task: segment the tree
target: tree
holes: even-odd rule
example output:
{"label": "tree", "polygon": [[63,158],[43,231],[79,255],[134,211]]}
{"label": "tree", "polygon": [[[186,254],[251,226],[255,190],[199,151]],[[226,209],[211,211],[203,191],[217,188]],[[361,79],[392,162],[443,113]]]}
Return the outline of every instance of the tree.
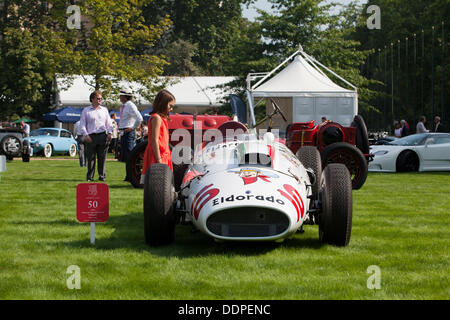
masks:
{"label": "tree", "polygon": [[204,75],[228,75],[228,70],[223,62],[223,59],[230,56],[230,51],[236,38],[242,32],[238,28],[238,22],[241,18],[242,11],[240,6],[255,0],[156,0],[147,5],[143,10],[146,21],[156,21],[167,13],[173,22],[173,26],[170,31],[170,41],[158,44],[163,47],[168,44],[180,39],[196,45],[195,53],[192,57],[192,61]]}
{"label": "tree", "polygon": [[[81,10],[82,18],[81,29],[70,29],[67,25],[68,15],[66,11],[69,4],[63,0],[38,1],[34,0],[7,0],[1,15],[3,21],[0,25],[0,31],[3,36],[0,45],[0,73],[6,75],[0,78],[0,100],[3,104],[0,115],[7,117],[20,113],[40,117],[48,108],[52,104],[51,100],[52,84],[57,74],[65,76],[70,80],[70,75],[82,74],[92,89],[103,89],[105,97],[111,97],[112,93],[118,92],[120,80],[136,81],[141,84],[139,91],[144,97],[149,99],[155,90],[154,79],[163,72],[163,67],[166,63],[163,59],[151,53],[152,47],[171,23],[167,16],[152,24],[146,24],[142,15],[141,8],[152,0],[104,1],[97,0],[75,1]],[[91,82],[87,75],[94,75]]]}
{"label": "tree", "polygon": [[191,76],[200,75],[201,73],[198,67],[193,63],[192,58],[194,55],[197,48],[197,44],[193,44],[188,41],[182,39],[178,39],[168,44],[165,48],[161,50],[161,54],[168,63],[168,64],[164,69],[164,75],[169,76]]}
{"label": "tree", "polygon": [[[73,46],[65,40],[63,32],[54,29],[55,22],[54,17],[49,11],[47,6],[43,6],[41,1],[29,0],[30,1],[9,0],[4,2],[1,14],[2,19],[0,49],[0,89],[0,102],[3,106],[0,110],[0,116],[7,118],[16,117],[20,115],[27,115],[37,118],[47,111],[51,103],[50,98],[55,72],[61,69],[70,70],[70,59]],[[56,3],[64,1],[53,1]]]}
{"label": "tree", "polygon": [[[446,76],[450,71],[450,56],[448,52],[449,35],[448,31],[450,8],[448,0],[415,1],[399,0],[369,0],[363,8],[361,18],[364,22],[370,14],[366,12],[368,6],[377,5],[381,11],[381,29],[369,30],[364,24],[360,24],[352,35],[352,39],[361,42],[363,49],[377,51],[366,59],[364,67],[365,73],[385,82],[386,86],[375,88],[381,92],[394,92],[387,101],[388,121],[405,119],[411,123],[417,122],[419,117],[423,112],[429,119],[440,113],[442,119],[450,117],[450,109],[446,99],[450,90],[450,83]],[[375,62],[381,58],[381,66]]]}
{"label": "tree", "polygon": [[149,3],[149,0],[131,0],[125,1],[101,0],[87,0],[79,3],[84,20],[77,41],[77,49],[74,55],[74,59],[79,67],[78,73],[84,75],[93,75],[93,80],[84,79],[94,89],[103,89],[104,96],[108,97],[114,92],[118,92],[120,80],[136,81],[143,86],[138,91],[149,100],[154,90],[156,77],[162,74],[166,61],[151,53],[151,49],[164,32],[170,27],[171,22],[167,16],[163,17],[155,24],[146,24],[142,15],[142,7]]}

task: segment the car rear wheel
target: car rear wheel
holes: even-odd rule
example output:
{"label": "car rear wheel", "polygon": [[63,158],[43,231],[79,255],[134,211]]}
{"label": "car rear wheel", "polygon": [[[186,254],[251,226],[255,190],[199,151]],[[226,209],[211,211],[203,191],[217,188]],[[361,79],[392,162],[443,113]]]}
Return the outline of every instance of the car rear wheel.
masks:
{"label": "car rear wheel", "polygon": [[406,150],[401,153],[398,157],[396,163],[396,171],[399,172],[415,172],[419,170],[420,161],[417,155],[417,154],[410,150]]}
{"label": "car rear wheel", "polygon": [[175,237],[175,213],[176,195],[173,180],[173,174],[170,168],[165,164],[153,164],[148,169],[145,176],[144,187],[144,230],[146,243],[152,246],[164,245],[172,243]]}
{"label": "car rear wheel", "polygon": [[363,154],[368,154],[370,149],[367,128],[364,119],[359,115],[355,115],[354,120],[351,124],[351,126],[356,128],[356,146],[360,149]]}
{"label": "car rear wheel", "polygon": [[21,140],[17,137],[12,135],[7,135],[2,139],[1,143],[1,147],[4,153],[7,157],[15,157],[20,155],[22,148],[22,144]]}
{"label": "car rear wheel", "polygon": [[352,189],[360,189],[364,184],[368,174],[368,165],[366,159],[360,150],[356,147],[348,143],[342,142],[334,143],[328,146],[321,151],[322,167],[324,168],[328,165],[332,163],[340,163],[345,165],[350,173],[352,184]]}
{"label": "car rear wheel", "polygon": [[75,157],[77,153],[77,148],[75,144],[71,144],[69,149],[69,153],[68,151],[70,157]]}
{"label": "car rear wheel", "polygon": [[321,211],[319,215],[319,238],[322,242],[338,246],[347,246],[350,240],[352,221],[352,192],[350,175],[346,167],[341,164],[329,164],[323,172],[321,183],[320,199]]}
{"label": "car rear wheel", "polygon": [[47,144],[44,146],[43,153],[46,158],[47,158],[51,157],[53,152],[53,149],[51,144]]}

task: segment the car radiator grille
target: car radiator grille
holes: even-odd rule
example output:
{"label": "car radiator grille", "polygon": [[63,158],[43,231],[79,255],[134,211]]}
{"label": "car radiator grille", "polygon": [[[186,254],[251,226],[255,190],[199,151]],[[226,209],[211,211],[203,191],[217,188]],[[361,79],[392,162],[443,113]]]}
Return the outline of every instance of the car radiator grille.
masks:
{"label": "car radiator grille", "polygon": [[289,218],[281,212],[269,209],[256,207],[242,207],[238,208],[227,209],[213,214],[207,219],[206,225],[209,231],[216,235],[226,237],[266,237],[275,236],[283,233],[289,228]]}

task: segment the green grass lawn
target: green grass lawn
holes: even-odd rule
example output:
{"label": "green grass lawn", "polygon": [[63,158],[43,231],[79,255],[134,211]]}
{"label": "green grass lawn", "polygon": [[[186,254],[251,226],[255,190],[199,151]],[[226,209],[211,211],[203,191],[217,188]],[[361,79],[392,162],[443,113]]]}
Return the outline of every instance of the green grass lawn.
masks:
{"label": "green grass lawn", "polygon": [[[267,243],[217,243],[201,233],[192,233],[189,226],[176,226],[176,244],[151,249],[144,243],[142,191],[122,181],[125,175],[124,163],[107,161],[107,179],[110,195],[110,217],[107,223],[96,224],[96,246],[89,243],[89,223],[79,223],[76,219],[76,185],[85,182],[86,168],[79,168],[77,159],[59,161],[34,158],[27,164],[17,160],[7,163],[7,171],[0,174],[0,299],[344,299],[450,299],[449,275],[450,213],[450,173],[370,174],[363,188],[353,192],[354,203],[352,237],[348,247],[340,248],[321,244],[318,239],[318,226],[305,226],[305,234],[298,234],[281,244]],[[72,265],[79,266],[81,273],[81,289],[68,290],[66,282],[70,275],[66,269]],[[380,289],[367,289],[368,266],[377,265],[381,271]]]}

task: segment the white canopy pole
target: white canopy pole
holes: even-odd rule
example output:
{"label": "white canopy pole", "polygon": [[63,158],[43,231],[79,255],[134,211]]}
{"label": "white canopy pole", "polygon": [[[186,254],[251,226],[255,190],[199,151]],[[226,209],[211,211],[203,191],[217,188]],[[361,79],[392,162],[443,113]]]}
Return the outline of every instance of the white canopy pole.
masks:
{"label": "white canopy pole", "polygon": [[313,57],[309,55],[302,51],[301,54],[308,60],[310,60],[316,63],[320,66],[322,67],[326,70],[331,73],[338,78],[348,85],[352,87],[355,91],[357,91],[357,87],[352,84],[334,72],[322,64]]}
{"label": "white canopy pole", "polygon": [[253,98],[249,90],[246,90],[247,99],[248,101],[250,114],[251,122],[251,126],[254,127],[255,127],[256,124],[254,112]]}

